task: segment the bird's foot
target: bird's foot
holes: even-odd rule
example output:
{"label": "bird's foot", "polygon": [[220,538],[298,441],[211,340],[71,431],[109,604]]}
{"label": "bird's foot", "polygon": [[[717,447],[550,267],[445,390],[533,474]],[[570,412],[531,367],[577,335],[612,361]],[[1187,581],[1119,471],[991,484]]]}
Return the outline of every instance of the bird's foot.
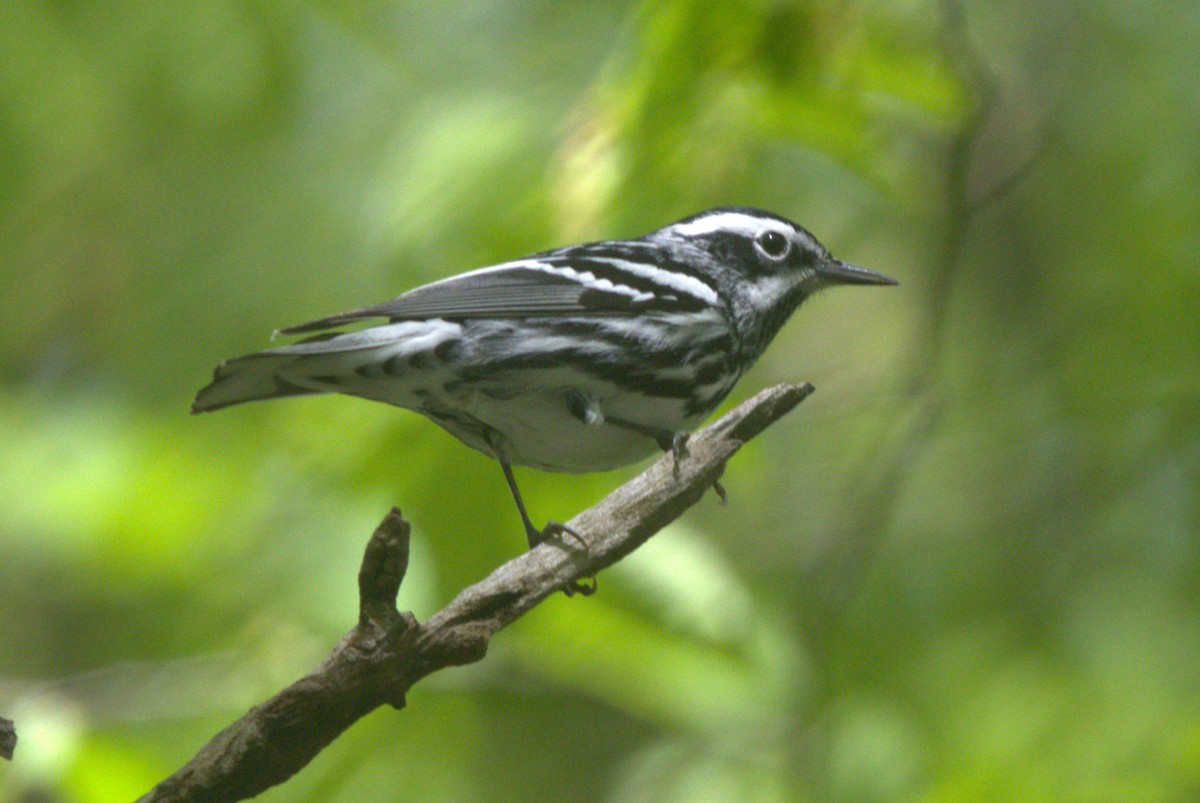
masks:
{"label": "bird's foot", "polygon": [[[583,581],[573,581],[564,585],[561,589],[567,597],[572,597],[577,593],[582,596],[586,597],[595,594],[598,588],[598,582],[595,575],[590,575]],[[589,583],[584,581],[591,581]]]}
{"label": "bird's foot", "polygon": [[559,541],[570,540],[586,554],[589,550],[589,546],[585,539],[575,530],[568,526],[551,519],[540,532],[532,527],[527,528],[527,538],[531,549],[547,541],[554,540]]}
{"label": "bird's foot", "polygon": [[[547,522],[546,526],[540,531],[530,527],[527,532],[531,549],[549,540],[555,540],[561,542],[568,539],[572,541],[587,555],[590,550],[589,545],[578,532],[564,524],[552,520]],[[583,596],[592,596],[597,590],[598,584],[595,575],[585,578],[591,582],[577,581],[571,581],[560,588],[569,598],[577,594]]]}
{"label": "bird's foot", "polygon": [[673,476],[677,481],[680,476],[680,462],[689,456],[688,443],[690,433],[683,431],[679,431],[670,434],[669,440],[666,436],[659,439],[659,445],[662,450],[671,452],[673,459]]}

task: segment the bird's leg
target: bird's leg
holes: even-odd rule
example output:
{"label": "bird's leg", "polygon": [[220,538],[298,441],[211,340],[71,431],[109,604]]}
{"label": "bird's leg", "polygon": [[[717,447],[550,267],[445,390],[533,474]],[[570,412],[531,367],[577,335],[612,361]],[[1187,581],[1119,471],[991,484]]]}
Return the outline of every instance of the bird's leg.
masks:
{"label": "bird's leg", "polygon": [[549,521],[545,527],[540,530],[534,526],[529,516],[518,487],[510,463],[505,459],[499,459],[507,483],[522,519],[530,549],[534,548],[549,538],[556,536],[567,535],[574,539],[582,548],[587,549],[587,544],[577,532],[563,524],[555,521]]}
{"label": "bird's leg", "polygon": [[[687,445],[690,433],[683,431],[677,431],[672,434],[670,439],[669,448],[673,456],[676,467],[676,472],[678,472],[678,466],[682,459],[686,458],[689,454]],[[667,452],[667,447],[660,442],[660,448]]]}
{"label": "bird's leg", "polygon": [[570,413],[583,423],[590,425],[607,423],[642,434],[653,439],[664,452],[671,451],[675,461],[675,476],[678,477],[678,464],[688,455],[687,444],[690,432],[682,431],[675,431],[611,417],[605,415],[596,400],[577,390],[571,390],[566,397],[567,406]]}
{"label": "bird's leg", "polygon": [[[689,455],[688,442],[691,433],[686,431],[676,431],[644,425],[608,417],[607,422],[617,426],[638,432],[654,439],[659,447],[664,452],[671,452],[673,459],[673,473],[675,478],[679,479],[680,463]],[[713,489],[719,497],[722,505],[728,504],[727,494],[722,484],[718,480],[713,482]]]}
{"label": "bird's leg", "polygon": [[501,459],[500,463],[506,480],[519,512],[526,532],[529,548],[533,550],[544,538],[544,534],[533,525],[523,502],[510,465],[507,460]]}
{"label": "bird's leg", "polygon": [[683,431],[674,431],[666,429],[610,417],[606,417],[606,421],[613,425],[639,433],[653,439],[662,451],[672,453],[675,461],[675,473],[678,477],[678,464],[688,455],[687,442],[690,433]]}
{"label": "bird's leg", "polygon": [[[510,464],[507,459],[499,458],[499,461],[525,527],[528,543],[531,550],[549,538],[568,536],[576,542],[586,554],[589,545],[576,531],[565,525],[552,520],[547,522],[546,526],[540,531],[534,526],[528,514],[519,490]],[[562,591],[569,597],[577,593],[583,596],[589,596],[595,593],[598,585],[594,574],[590,583],[573,581],[563,586]]]}

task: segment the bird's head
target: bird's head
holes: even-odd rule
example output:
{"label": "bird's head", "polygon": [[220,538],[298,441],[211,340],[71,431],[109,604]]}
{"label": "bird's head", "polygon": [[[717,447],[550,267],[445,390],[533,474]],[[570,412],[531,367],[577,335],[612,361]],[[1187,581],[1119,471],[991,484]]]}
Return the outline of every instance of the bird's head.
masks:
{"label": "bird's head", "polygon": [[708,280],[716,284],[722,297],[728,300],[734,325],[750,358],[757,357],[803,300],[824,287],[841,284],[894,285],[898,282],[882,274],[836,259],[807,229],[784,218],[765,211],[744,207],[721,207],[690,216],[655,232],[652,237],[686,255],[680,260],[703,272]]}

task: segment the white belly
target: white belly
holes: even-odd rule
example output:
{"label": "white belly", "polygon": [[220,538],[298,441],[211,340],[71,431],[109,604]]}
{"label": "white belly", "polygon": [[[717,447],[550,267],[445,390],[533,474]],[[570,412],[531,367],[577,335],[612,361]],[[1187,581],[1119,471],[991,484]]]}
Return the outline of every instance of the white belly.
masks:
{"label": "white belly", "polygon": [[587,385],[576,377],[576,383],[501,399],[476,392],[467,408],[472,415],[500,437],[495,447],[477,434],[440,421],[447,429],[474,448],[497,457],[497,448],[513,463],[547,470],[577,473],[610,470],[636,462],[658,452],[659,445],[655,438],[628,425],[671,432],[692,429],[699,421],[683,419],[681,402],[673,400],[633,398],[625,394],[616,398],[593,395],[591,400],[602,417],[588,424],[573,413],[567,399],[571,392],[587,392]]}

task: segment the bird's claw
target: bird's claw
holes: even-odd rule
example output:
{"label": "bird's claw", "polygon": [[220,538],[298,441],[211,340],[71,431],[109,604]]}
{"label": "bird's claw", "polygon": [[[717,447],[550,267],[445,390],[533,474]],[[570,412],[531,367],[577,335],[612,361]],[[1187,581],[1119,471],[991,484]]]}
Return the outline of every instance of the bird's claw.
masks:
{"label": "bird's claw", "polygon": [[[584,538],[575,530],[564,524],[551,520],[546,525],[537,535],[537,543],[539,544],[550,539],[555,539],[560,541],[570,538],[586,554],[590,554],[590,547]],[[572,597],[576,594],[586,597],[595,594],[599,585],[595,575],[589,576],[590,583],[576,580],[563,585],[561,589],[566,596]]]}
{"label": "bird's claw", "polygon": [[586,582],[578,580],[565,584],[561,589],[567,597],[572,597],[577,593],[582,596],[586,597],[595,594],[598,588],[598,582],[595,575],[591,575],[585,580],[591,580],[590,584]]}
{"label": "bird's claw", "polygon": [[574,529],[566,525],[550,519],[540,532],[536,532],[531,540],[531,548],[551,539],[560,540],[569,539],[585,553],[589,553],[589,546],[586,540]]}
{"label": "bird's claw", "polygon": [[688,444],[690,433],[682,431],[673,434],[671,441],[671,451],[676,463],[678,463],[689,455]]}
{"label": "bird's claw", "polygon": [[675,480],[679,479],[681,462],[688,457],[689,453],[688,445],[689,433],[681,431],[673,434],[671,438],[670,449],[673,459],[673,473]]}

